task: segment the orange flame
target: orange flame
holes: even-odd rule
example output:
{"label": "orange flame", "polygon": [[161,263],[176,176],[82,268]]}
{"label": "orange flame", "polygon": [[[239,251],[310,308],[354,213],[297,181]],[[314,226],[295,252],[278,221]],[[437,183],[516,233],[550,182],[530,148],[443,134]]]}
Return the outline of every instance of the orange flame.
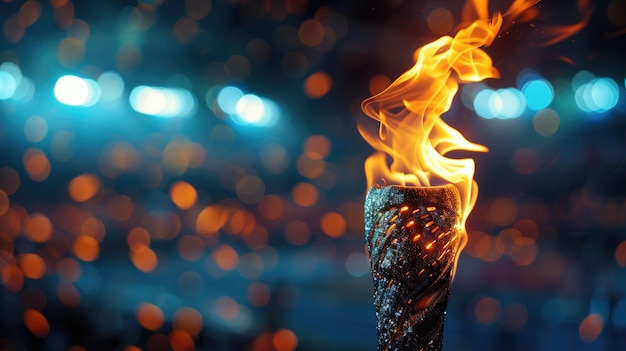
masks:
{"label": "orange flame", "polygon": [[[475,164],[471,158],[457,159],[445,156],[450,152],[457,150],[484,152],[487,148],[469,141],[459,132],[441,119],[441,115],[449,110],[460,83],[478,82],[488,78],[498,78],[499,74],[490,57],[482,48],[490,46],[502,29],[514,23],[529,22],[538,16],[539,11],[534,7],[540,0],[515,0],[504,14],[498,12],[489,17],[488,0],[470,0],[465,3],[462,16],[462,27],[454,37],[444,36],[418,49],[414,55],[415,65],[380,93],[363,101],[362,108],[367,115],[380,123],[379,131],[370,131],[359,124],[359,130],[364,139],[378,151],[365,161],[365,170],[368,186],[378,183],[394,183],[404,186],[429,186],[434,182],[452,183],[457,187],[461,196],[461,236],[457,243],[459,249],[463,248],[467,240],[466,221],[477,199],[478,185],[473,179]],[[580,22],[573,25],[552,29],[547,44],[562,40],[581,29],[589,19],[588,14]],[[579,9],[584,10],[588,5],[588,0],[579,0]]]}

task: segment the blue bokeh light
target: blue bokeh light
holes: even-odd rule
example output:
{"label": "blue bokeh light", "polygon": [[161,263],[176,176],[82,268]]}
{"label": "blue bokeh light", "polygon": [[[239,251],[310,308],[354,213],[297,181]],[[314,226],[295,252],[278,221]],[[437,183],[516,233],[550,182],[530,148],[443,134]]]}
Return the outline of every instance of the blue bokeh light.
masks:
{"label": "blue bokeh light", "polygon": [[260,97],[253,94],[246,94],[239,99],[236,105],[237,112],[235,114],[231,114],[230,117],[236,124],[243,126],[268,127],[276,124],[280,116],[280,110],[275,102],[269,99]]}
{"label": "blue bokeh light", "polygon": [[278,104],[274,101],[270,99],[266,98],[261,98],[265,106],[265,113],[263,117],[261,125],[269,127],[275,125],[280,120],[281,114],[281,110]]}
{"label": "blue bokeh light", "polygon": [[240,120],[247,124],[255,124],[259,123],[262,119],[266,112],[265,107],[262,100],[257,96],[253,94],[246,94],[239,99],[236,105],[236,114]]}
{"label": "blue bokeh light", "polygon": [[572,79],[572,87],[574,91],[575,91],[582,86],[588,83],[594,79],[596,78],[594,74],[588,71],[582,70],[577,73]]}
{"label": "blue bokeh light", "polygon": [[518,90],[514,88],[507,88],[496,91],[500,99],[501,105],[499,114],[501,118],[510,119],[519,117],[523,113],[526,108],[526,101],[523,94]]}
{"label": "blue bokeh light", "polygon": [[157,117],[171,118],[176,117],[191,117],[197,110],[197,102],[193,95],[187,90],[179,88],[171,88],[144,86],[138,86],[133,89],[130,94],[129,101],[131,106],[136,112]]}
{"label": "blue bokeh light", "polygon": [[228,114],[237,114],[237,105],[239,101],[244,95],[243,91],[237,87],[231,86],[226,86],[219,91],[217,98],[217,102],[220,109],[224,112]]}
{"label": "blue bokeh light", "polygon": [[585,112],[590,113],[595,111],[596,106],[594,106],[593,101],[591,97],[591,86],[588,84],[584,84],[580,86],[575,90],[575,100],[576,104],[581,110]]}
{"label": "blue bokeh light", "polygon": [[604,112],[610,110],[616,106],[619,99],[619,87],[615,81],[609,78],[597,78],[592,83],[591,92],[591,96],[595,105],[597,106],[597,112]]}
{"label": "blue bokeh light", "polygon": [[86,107],[94,105],[99,101],[101,93],[100,88],[96,82],[92,80],[83,78],[73,75],[65,75],[58,79],[54,87],[54,94],[57,100],[65,105],[74,106],[81,106]]}
{"label": "blue bokeh light", "polygon": [[474,99],[474,109],[478,115],[486,119],[491,119],[495,118],[504,119],[510,119],[519,117],[525,111],[526,103],[523,94],[518,90],[514,88],[508,88],[495,91],[491,89],[485,89],[477,93]]}
{"label": "blue bokeh light", "polygon": [[123,78],[117,73],[112,71],[108,71],[101,74],[97,80],[97,82],[101,90],[101,99],[105,101],[115,101],[121,98],[121,97],[124,92],[125,86]]}
{"label": "blue bokeh light", "polygon": [[616,82],[609,78],[595,78],[590,81],[577,87],[575,91],[575,100],[578,107],[585,112],[590,113],[596,113],[601,114],[612,109],[617,105],[619,98],[619,88]]}
{"label": "blue bokeh light", "polygon": [[522,88],[522,92],[526,100],[528,107],[534,110],[540,110],[548,107],[552,102],[554,98],[554,89],[551,84],[547,81],[543,79],[538,79],[527,82]]}
{"label": "blue bokeh light", "polygon": [[496,118],[498,112],[492,109],[492,101],[497,98],[496,92],[490,89],[485,89],[476,94],[474,101],[474,109],[478,115],[486,119],[491,119]]}
{"label": "blue bokeh light", "polygon": [[11,99],[15,100],[24,101],[28,101],[34,96],[35,90],[35,84],[30,79],[26,77],[22,77],[22,78],[17,86]]}
{"label": "blue bokeh light", "polygon": [[0,65],[0,100],[6,100],[12,98],[21,82],[23,76],[21,71],[19,67],[13,63],[9,62],[5,62]]}

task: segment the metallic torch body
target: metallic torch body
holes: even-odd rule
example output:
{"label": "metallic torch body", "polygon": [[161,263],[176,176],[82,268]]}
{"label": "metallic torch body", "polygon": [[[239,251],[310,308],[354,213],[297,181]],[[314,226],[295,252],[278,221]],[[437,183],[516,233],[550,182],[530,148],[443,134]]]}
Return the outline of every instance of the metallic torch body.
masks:
{"label": "metallic torch body", "polygon": [[365,232],[374,284],[374,302],[377,316],[378,350],[416,351],[423,350],[440,350],[442,345],[445,310],[449,299],[450,287],[458,244],[461,215],[460,195],[456,187],[451,185],[429,187],[371,186],[365,201]]}

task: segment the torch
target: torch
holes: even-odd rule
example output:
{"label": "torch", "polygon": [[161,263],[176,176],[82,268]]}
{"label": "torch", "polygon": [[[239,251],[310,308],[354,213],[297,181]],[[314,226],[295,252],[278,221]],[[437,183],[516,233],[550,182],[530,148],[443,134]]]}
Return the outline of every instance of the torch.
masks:
{"label": "torch", "polygon": [[[359,125],[362,136],[379,151],[366,159],[365,168],[370,187],[365,200],[365,232],[374,284],[374,303],[377,315],[378,350],[440,350],[442,346],[444,319],[459,250],[466,243],[465,221],[476,200],[477,186],[473,180],[474,164],[473,159],[455,159],[446,157],[445,153],[454,150],[487,151],[485,147],[470,142],[440,118],[450,107],[460,81],[474,81],[498,75],[489,58],[479,47],[492,43],[501,23],[501,17],[493,20],[476,21],[453,37],[446,36],[417,50],[415,66],[402,75],[381,93],[364,101],[362,106],[365,113],[380,123],[378,133],[372,132]],[[376,184],[377,179],[400,183],[396,185]],[[435,180],[444,185],[433,187]],[[391,164],[386,163],[389,156],[392,160]]]}
{"label": "torch", "polygon": [[460,212],[460,198],[457,188],[451,185],[435,187],[418,187],[382,186],[373,185],[367,195],[365,205],[365,231],[375,288],[374,300],[378,321],[378,350],[437,350],[441,349],[445,311],[449,296],[453,265],[459,238]]}
{"label": "torch", "polygon": [[[454,37],[445,36],[421,47],[414,53],[415,65],[399,77],[380,93],[363,101],[362,108],[365,114],[378,123],[378,129],[367,128],[361,121],[358,126],[362,137],[377,151],[364,162],[369,189],[365,202],[365,233],[374,285],[374,302],[377,318],[378,350],[412,351],[417,350],[441,350],[445,312],[460,251],[467,242],[466,221],[476,201],[478,188],[473,178],[475,167],[474,160],[450,158],[446,155],[453,150],[487,152],[486,147],[468,141],[460,132],[444,122],[441,116],[449,110],[460,83],[478,82],[488,78],[497,78],[499,74],[490,57],[482,48],[491,45],[501,30],[511,24],[527,22],[537,17],[537,9],[531,9],[539,0],[514,0],[507,11],[489,17],[487,0],[468,0],[463,7],[461,28]],[[589,18],[587,13],[580,23],[550,31],[550,44],[561,40],[581,29]]]}

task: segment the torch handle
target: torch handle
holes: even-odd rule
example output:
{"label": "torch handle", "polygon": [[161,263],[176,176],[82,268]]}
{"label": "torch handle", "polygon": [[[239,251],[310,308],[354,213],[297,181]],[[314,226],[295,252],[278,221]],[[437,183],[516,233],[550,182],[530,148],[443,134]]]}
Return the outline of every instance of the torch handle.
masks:
{"label": "torch handle", "polygon": [[450,186],[424,188],[389,186],[383,187],[373,186],[368,193],[365,204],[365,232],[374,284],[374,304],[377,311],[378,351],[394,350],[399,351],[440,350],[442,346],[445,311],[449,298],[452,273],[458,240],[458,232],[460,217],[460,198],[455,186]]}

